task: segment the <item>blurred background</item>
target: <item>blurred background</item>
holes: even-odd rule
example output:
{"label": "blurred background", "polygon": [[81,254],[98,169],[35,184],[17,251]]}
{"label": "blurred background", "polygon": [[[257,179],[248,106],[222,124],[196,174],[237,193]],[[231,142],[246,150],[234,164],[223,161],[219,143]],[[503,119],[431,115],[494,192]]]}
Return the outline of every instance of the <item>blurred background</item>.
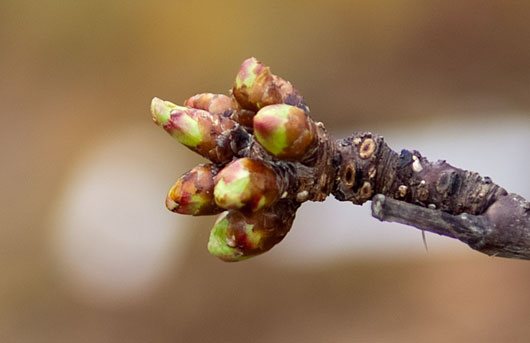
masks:
{"label": "blurred background", "polygon": [[207,254],[206,243],[214,218],[188,218],[167,212],[163,199],[176,178],[201,160],[151,123],[148,104],[154,95],[177,103],[198,92],[228,92],[241,61],[253,55],[272,67],[272,71],[293,82],[310,103],[313,116],[339,138],[354,130],[370,130],[383,134],[394,149],[412,148],[435,160],[439,158],[489,176],[509,190],[530,198],[530,1],[431,1],[409,0],[355,1],[117,1],[1,0],[0,5],[0,183],[0,342],[9,342],[439,342],[530,342],[530,262],[493,258],[476,253],[459,242],[427,234],[428,252],[423,246],[420,231],[396,224],[380,223],[370,216],[369,206],[358,207],[333,200],[303,205],[291,233],[268,254],[237,264],[226,264]]}

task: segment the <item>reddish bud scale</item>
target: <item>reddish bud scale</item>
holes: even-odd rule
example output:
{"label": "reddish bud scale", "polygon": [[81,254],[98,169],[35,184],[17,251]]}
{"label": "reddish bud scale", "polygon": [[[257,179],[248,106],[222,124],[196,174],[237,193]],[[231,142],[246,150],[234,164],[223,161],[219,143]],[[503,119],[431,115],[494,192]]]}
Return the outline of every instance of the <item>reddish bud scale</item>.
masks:
{"label": "reddish bud scale", "polygon": [[236,109],[239,105],[231,97],[221,94],[206,93],[202,93],[189,98],[184,102],[184,106],[185,106],[197,109],[201,109],[214,114],[222,115],[230,112]]}
{"label": "reddish bud scale", "polygon": [[284,104],[277,104],[264,107],[257,114],[254,119],[254,133],[259,143],[270,153],[282,159],[291,160],[302,160],[306,154],[316,142],[316,131],[314,123],[304,111],[297,107]]}
{"label": "reddish bud scale", "polygon": [[237,262],[260,254],[269,250],[283,239],[290,229],[294,220],[297,206],[285,203],[278,203],[278,206],[261,211],[246,214],[235,210],[228,211],[220,215],[211,231],[208,247],[209,252],[223,260],[229,262]]}
{"label": "reddish bud scale", "polygon": [[203,110],[190,108],[182,109],[179,108],[171,112],[171,115],[167,123],[163,126],[165,130],[190,149],[207,158],[215,163],[223,163],[228,161],[234,156],[229,144],[219,144],[218,138],[222,136],[228,136],[231,131],[238,125],[234,121],[221,115],[213,114]]}
{"label": "reddish bud scale", "polygon": [[197,166],[188,172],[181,176],[171,188],[168,193],[166,200],[166,207],[170,210],[177,213],[197,216],[198,215],[212,215],[224,211],[216,205],[213,197],[214,179],[217,170],[212,164],[202,164]]}
{"label": "reddish bud scale", "polygon": [[310,111],[304,103],[303,99],[289,82],[271,73],[270,68],[253,58],[249,58],[243,62],[237,75],[235,83],[232,92],[235,98],[242,108],[255,111],[268,105],[283,103],[287,103],[301,108],[306,111]]}
{"label": "reddish bud scale", "polygon": [[246,109],[242,109],[235,98],[220,94],[206,93],[202,93],[189,98],[184,102],[184,106],[207,111],[211,113],[226,116],[248,129],[252,129],[253,119],[256,113]]}
{"label": "reddish bud scale", "polygon": [[230,209],[238,209],[256,211],[271,205],[279,198],[281,190],[276,172],[264,162],[247,158],[242,158],[232,162],[218,173],[215,179],[215,185],[214,194],[217,205],[223,208]]}

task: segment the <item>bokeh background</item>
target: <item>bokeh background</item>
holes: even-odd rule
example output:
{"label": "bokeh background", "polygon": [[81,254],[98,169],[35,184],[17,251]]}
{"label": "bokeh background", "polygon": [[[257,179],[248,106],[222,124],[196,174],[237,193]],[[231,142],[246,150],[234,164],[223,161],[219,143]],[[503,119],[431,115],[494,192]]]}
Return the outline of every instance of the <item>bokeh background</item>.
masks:
{"label": "bokeh background", "polygon": [[1,0],[0,5],[0,192],[0,342],[19,342],[517,342],[530,342],[530,263],[489,257],[472,251],[459,242],[427,234],[427,252],[417,230],[396,224],[380,223],[371,217],[367,208],[330,201],[303,205],[291,234],[268,254],[237,264],[226,264],[207,254],[206,243],[213,218],[189,218],[168,213],[162,201],[175,178],[201,160],[150,123],[149,104],[153,95],[178,102],[198,92],[228,92],[241,61],[254,55],[298,87],[310,103],[314,119],[324,122],[334,135],[341,136],[353,130],[371,130],[384,134],[391,147],[417,149],[433,159],[441,158],[489,176],[507,188],[530,199],[530,1],[431,1],[409,0],[355,1],[117,1]]}

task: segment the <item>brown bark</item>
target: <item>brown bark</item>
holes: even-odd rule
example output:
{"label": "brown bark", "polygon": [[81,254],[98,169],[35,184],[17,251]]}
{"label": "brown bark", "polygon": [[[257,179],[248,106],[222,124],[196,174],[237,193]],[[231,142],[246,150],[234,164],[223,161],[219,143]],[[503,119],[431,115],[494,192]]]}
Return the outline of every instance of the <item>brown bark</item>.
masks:
{"label": "brown bark", "polygon": [[331,193],[340,201],[348,201],[358,205],[372,199],[372,215],[382,221],[396,222],[460,240],[476,250],[489,255],[513,258],[530,259],[530,203],[517,194],[508,194],[506,190],[493,182],[489,177],[482,177],[477,173],[454,167],[444,161],[430,162],[417,151],[402,150],[399,154],[388,147],[381,136],[367,132],[355,133],[347,138],[331,142],[323,126],[317,123],[319,144],[304,162],[287,162],[273,159],[254,142],[244,155],[270,161],[282,177],[289,194],[295,194],[298,202],[309,200],[322,201]]}
{"label": "brown bark", "polygon": [[360,204],[371,198],[373,216],[383,221],[393,221],[461,240],[474,249],[489,255],[526,259],[530,259],[530,204],[523,198],[515,194],[509,194],[488,177],[483,178],[479,174],[454,167],[443,161],[430,162],[417,151],[402,150],[399,155],[387,146],[382,137],[368,133],[357,133],[346,139],[337,142],[337,163],[339,174],[333,193],[337,199]]}
{"label": "brown bark", "polygon": [[399,155],[387,146],[382,137],[366,132],[354,134],[350,137],[338,141],[337,148],[337,159],[336,164],[340,167],[339,176],[333,193],[337,199],[360,204],[371,198],[373,194],[380,194],[410,203],[425,207],[429,207],[453,214],[459,214],[465,212],[472,214],[481,214],[499,197],[508,194],[505,190],[492,182],[488,177],[482,178],[479,174],[456,168],[444,161],[430,162],[417,151],[402,150]]}

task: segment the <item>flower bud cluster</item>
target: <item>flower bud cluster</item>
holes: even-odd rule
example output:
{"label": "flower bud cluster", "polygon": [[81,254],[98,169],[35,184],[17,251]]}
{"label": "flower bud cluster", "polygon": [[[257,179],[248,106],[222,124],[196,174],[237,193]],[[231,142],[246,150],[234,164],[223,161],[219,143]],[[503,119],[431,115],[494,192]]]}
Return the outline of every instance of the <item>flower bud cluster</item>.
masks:
{"label": "flower bud cluster", "polygon": [[[271,73],[269,68],[252,57],[242,63],[230,95],[202,93],[187,99],[182,107],[155,97],[151,103],[152,120],[183,145],[213,162],[199,165],[180,177],[169,191],[166,201],[167,208],[176,213],[192,215],[209,215],[221,213],[211,232],[208,248],[211,253],[226,261],[238,261],[267,251],[280,241],[290,229],[300,201],[295,194],[287,194],[289,189],[286,178],[282,177],[283,169],[277,167],[274,161],[282,159],[285,163],[298,162],[303,163],[304,159],[318,144],[315,124],[308,115],[309,110],[302,98],[289,82]],[[270,159],[252,158],[253,144],[259,144],[270,155]]]}

